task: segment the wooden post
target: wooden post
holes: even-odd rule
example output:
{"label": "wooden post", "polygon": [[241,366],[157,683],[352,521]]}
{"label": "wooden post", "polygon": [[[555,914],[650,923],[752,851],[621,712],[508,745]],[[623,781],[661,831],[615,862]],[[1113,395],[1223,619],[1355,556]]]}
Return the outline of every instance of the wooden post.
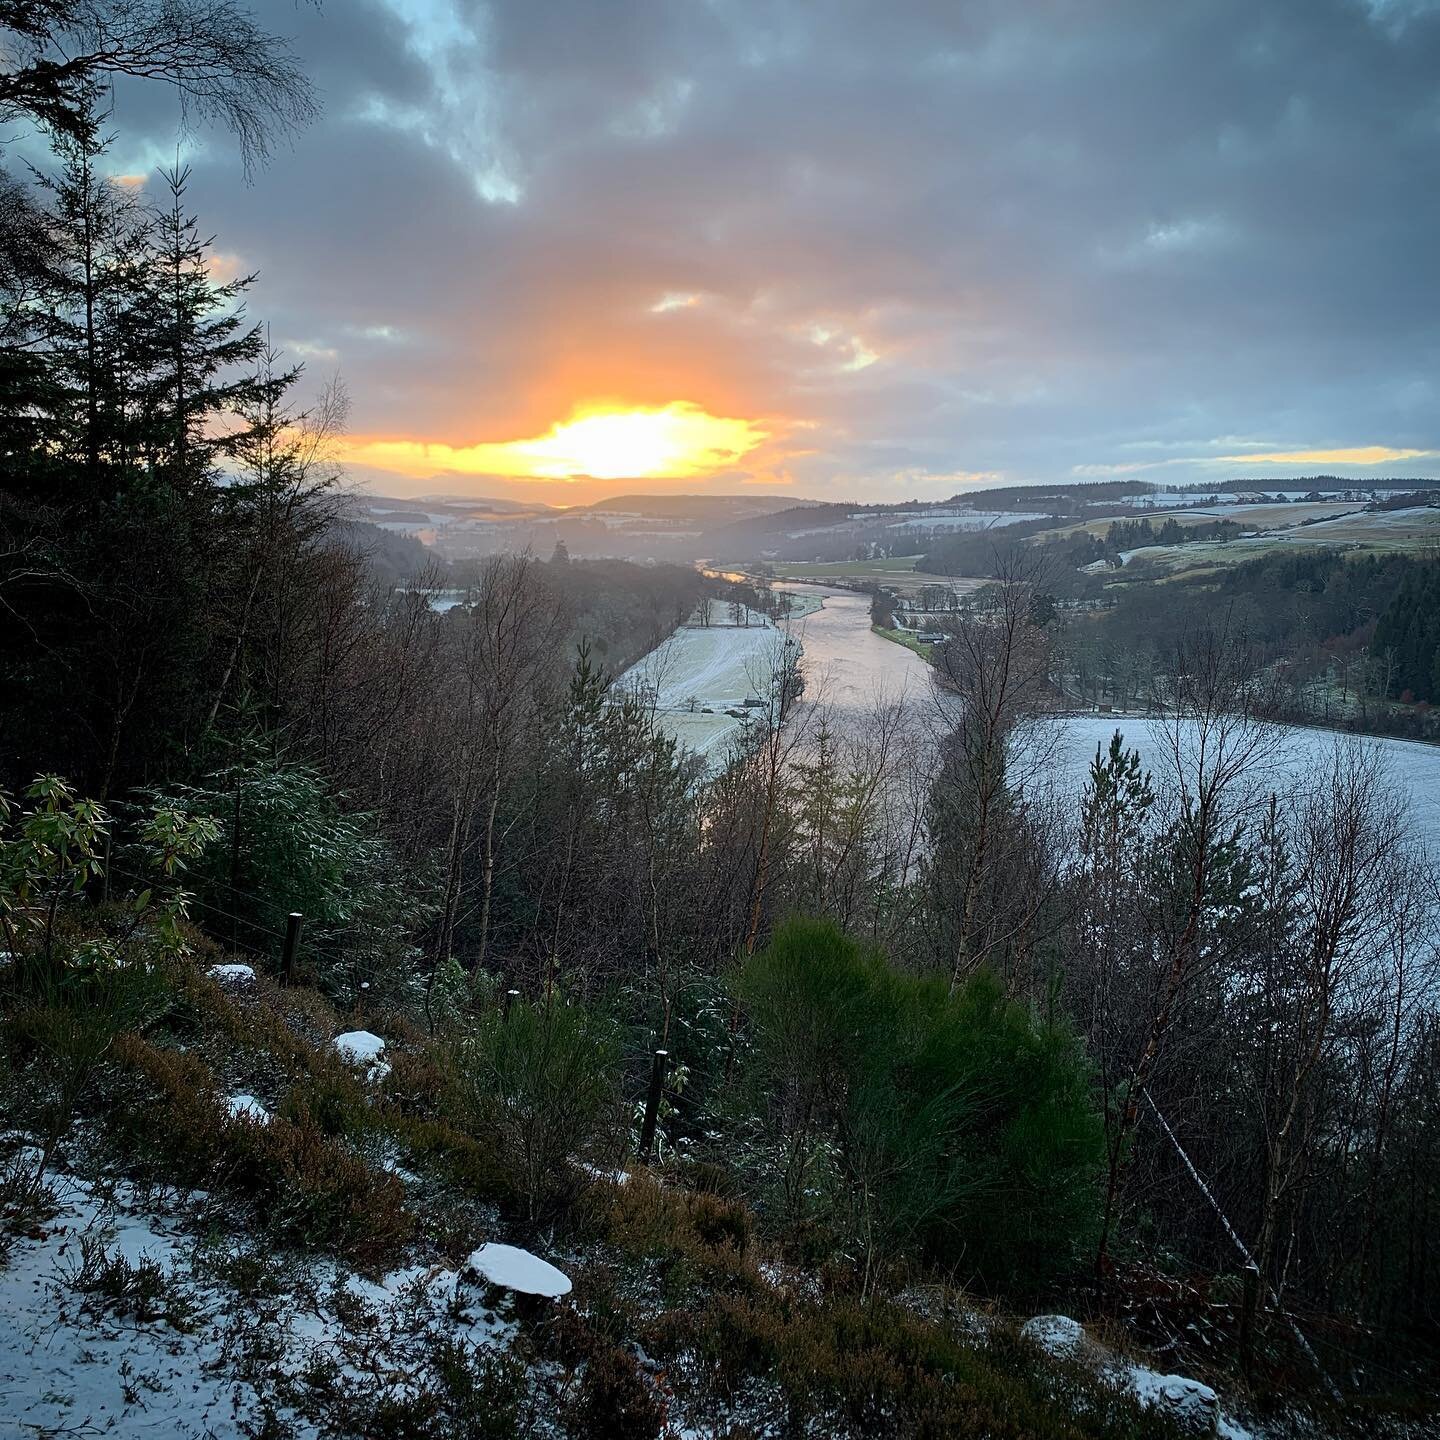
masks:
{"label": "wooden post", "polygon": [[658,1122],[658,1115],[668,1060],[668,1050],[658,1048],[654,1053],[652,1069],[646,1102],[639,1147],[639,1158],[642,1163],[648,1163],[653,1149]]}
{"label": "wooden post", "polygon": [[511,988],[506,991],[503,1002],[503,1018],[507,1020],[509,1019],[512,1007],[515,1001],[520,998],[520,990]]}
{"label": "wooden post", "polygon": [[1238,1339],[1239,1356],[1242,1372],[1248,1378],[1252,1369],[1254,1341],[1254,1329],[1257,1315],[1260,1290],[1260,1276],[1258,1267],[1252,1260],[1243,1267],[1243,1292]]}
{"label": "wooden post", "polygon": [[281,978],[283,983],[290,984],[293,978],[294,968],[300,941],[303,918],[300,912],[292,912],[288,915],[281,962]]}

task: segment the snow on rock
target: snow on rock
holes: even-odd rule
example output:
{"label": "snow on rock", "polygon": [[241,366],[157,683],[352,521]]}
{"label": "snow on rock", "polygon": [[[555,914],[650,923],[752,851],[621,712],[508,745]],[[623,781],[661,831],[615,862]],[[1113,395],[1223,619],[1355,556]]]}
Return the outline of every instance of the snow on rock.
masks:
{"label": "snow on rock", "polygon": [[1213,1389],[1196,1380],[1176,1375],[1163,1375],[1140,1366],[1133,1366],[1128,1370],[1128,1382],[1143,1405],[1167,1415],[1189,1434],[1216,1435],[1220,1416],[1218,1395]]}
{"label": "snow on rock", "polygon": [[1031,1340],[1048,1353],[1057,1356],[1072,1356],[1086,1344],[1087,1336],[1082,1326],[1072,1318],[1057,1314],[1036,1316],[1025,1322],[1021,1329],[1021,1335]]}
{"label": "snow on rock", "polygon": [[244,986],[254,984],[256,977],[253,967],[244,963],[233,962],[214,965],[208,968],[207,975],[225,985]]}
{"label": "snow on rock", "polygon": [[526,1250],[505,1244],[487,1243],[470,1254],[461,1276],[477,1275],[489,1284],[521,1294],[558,1299],[572,1289],[571,1281],[563,1272]]}
{"label": "snow on rock", "polygon": [[272,1118],[269,1110],[254,1096],[247,1094],[241,1094],[228,1097],[225,1103],[231,1119],[240,1119],[259,1124],[268,1124]]}
{"label": "snow on rock", "polygon": [[333,1046],[348,1063],[367,1066],[369,1077],[373,1080],[383,1079],[390,1071],[390,1066],[383,1058],[386,1041],[370,1032],[361,1030],[338,1035],[333,1039]]}
{"label": "snow on rock", "polygon": [[1132,1391],[1143,1406],[1166,1415],[1186,1433],[1205,1436],[1219,1436],[1226,1440],[1248,1440],[1248,1432],[1221,1412],[1218,1394],[1209,1386],[1188,1377],[1160,1373],[1126,1361],[1088,1335],[1081,1324],[1068,1316],[1052,1314],[1033,1317],[1021,1327],[1021,1334],[1055,1358],[1078,1359],[1090,1365],[1099,1376],[1118,1387]]}

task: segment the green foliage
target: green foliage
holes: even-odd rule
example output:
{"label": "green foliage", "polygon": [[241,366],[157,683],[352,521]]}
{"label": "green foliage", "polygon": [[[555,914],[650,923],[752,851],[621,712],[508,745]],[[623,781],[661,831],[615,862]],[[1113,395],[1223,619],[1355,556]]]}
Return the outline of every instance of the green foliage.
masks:
{"label": "green foliage", "polygon": [[566,1003],[557,994],[547,1003],[515,1002],[507,1014],[492,1010],[461,1049],[461,1062],[475,1124],[492,1129],[514,1182],[526,1219],[534,1225],[550,1217],[578,1190],[571,1158],[612,1139],[616,1116],[619,1037],[610,1021],[581,1005]]}
{"label": "green foliage", "polygon": [[755,1034],[752,1082],[773,1097],[771,1116],[793,1149],[811,1157],[795,1193],[821,1200],[861,1266],[867,1289],[885,1259],[921,1253],[991,1285],[1034,1286],[1074,1268],[1093,1228],[1101,1139],[1088,1067],[1074,1035],[1063,1023],[1008,1000],[992,977],[981,973],[952,993],[941,979],[903,974],[826,923],[793,919],[778,929],[770,946],[747,963],[739,981]]}
{"label": "green foliage", "polygon": [[138,861],[156,880],[128,902],[130,923],[113,932],[90,926],[82,939],[65,946],[64,907],[76,902],[101,874],[111,821],[99,803],[79,797],[71,786],[55,775],[38,776],[25,792],[26,807],[19,808],[0,791],[0,934],[17,963],[37,959],[47,965],[65,961],[93,966],[116,966],[146,954],[176,955],[186,947],[182,927],[191,897],[179,885],[188,865],[216,835],[212,822],[175,808],[162,807],[141,815]]}
{"label": "green foliage", "polygon": [[101,872],[101,857],[109,823],[105,810],[93,801],[82,799],[59,776],[39,776],[24,793],[29,807],[21,809],[0,791],[0,923],[10,956],[17,957],[35,945],[48,959],[54,942],[56,915],[61,904],[81,896],[87,883]]}
{"label": "green foliage", "polygon": [[249,745],[236,762],[193,783],[151,793],[152,801],[206,817],[211,841],[196,871],[202,917],[212,929],[248,948],[277,952],[286,915],[293,911],[305,916],[304,949],[327,992],[344,1001],[359,999],[362,984],[369,987],[371,999],[396,1001],[418,997],[417,959],[408,938],[426,918],[424,904],[399,867],[372,817],[346,812],[322,777],[312,768],[266,755]]}

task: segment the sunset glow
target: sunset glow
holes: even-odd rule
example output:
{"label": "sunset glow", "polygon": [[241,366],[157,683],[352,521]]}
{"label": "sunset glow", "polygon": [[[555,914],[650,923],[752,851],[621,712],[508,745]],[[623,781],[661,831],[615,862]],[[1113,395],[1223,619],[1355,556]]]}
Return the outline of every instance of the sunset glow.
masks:
{"label": "sunset glow", "polygon": [[696,478],[733,466],[768,438],[766,430],[756,421],[711,415],[693,403],[677,401],[658,408],[583,407],[539,437],[462,446],[406,439],[355,438],[345,449],[350,461],[409,476],[425,476],[439,472],[560,480],[584,477],[609,480],[643,478]]}

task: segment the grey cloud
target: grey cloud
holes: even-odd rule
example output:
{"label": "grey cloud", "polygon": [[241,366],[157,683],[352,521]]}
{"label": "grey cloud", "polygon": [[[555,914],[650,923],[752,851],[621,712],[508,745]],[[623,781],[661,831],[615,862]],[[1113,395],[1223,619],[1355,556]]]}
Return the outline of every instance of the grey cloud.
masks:
{"label": "grey cloud", "polygon": [[[205,150],[195,197],[221,244],[265,271],[257,302],[287,334],[335,348],[354,392],[357,429],[465,442],[508,437],[555,419],[555,376],[614,376],[637,402],[681,397],[815,422],[804,438],[818,453],[792,466],[808,489],[914,486],[917,471],[989,470],[1034,480],[1133,458],[1137,438],[1184,447],[1224,434],[1263,434],[1285,448],[1378,444],[1440,449],[1434,387],[1440,317],[1433,253],[1440,228],[1440,11],[1428,4],[1355,0],[1012,0],[1008,3],[595,0],[371,0],[312,11],[274,0],[261,9],[295,44],[325,98],[326,117],[244,191],[223,143]],[[877,350],[879,363],[851,373],[806,335],[817,325]],[[152,90],[117,117],[161,138],[174,120]],[[658,317],[647,308],[665,292],[700,293],[702,304]],[[378,325],[404,329],[403,348],[365,336]],[[665,397],[669,375],[707,392]]]}

